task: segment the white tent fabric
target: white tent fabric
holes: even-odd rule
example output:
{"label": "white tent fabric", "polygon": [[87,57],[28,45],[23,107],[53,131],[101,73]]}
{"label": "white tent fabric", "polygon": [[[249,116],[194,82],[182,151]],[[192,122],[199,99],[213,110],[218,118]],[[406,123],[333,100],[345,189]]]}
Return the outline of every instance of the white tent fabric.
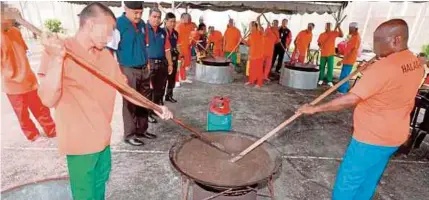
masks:
{"label": "white tent fabric", "polygon": [[[319,14],[335,12],[339,10],[342,6],[345,7],[348,3],[344,1],[296,1],[297,2],[289,1],[173,1],[169,0],[159,1],[150,0],[148,1],[144,1],[144,7],[150,7],[157,6],[158,2],[165,8],[171,8],[172,5],[182,8],[187,8],[204,10],[221,11],[233,10],[239,12],[251,10],[259,13],[263,11],[268,12],[272,12],[276,14],[294,14],[317,13]],[[110,6],[121,7],[121,1],[98,1]],[[77,4],[88,4],[92,1],[69,1],[70,3]]]}
{"label": "white tent fabric", "polygon": [[191,8],[204,10],[209,9],[215,11],[221,11],[232,10],[240,12],[244,11],[251,10],[258,13],[263,11],[268,12],[272,12],[276,14],[280,13],[285,14],[292,14],[319,13],[317,14],[329,13],[338,11],[341,7],[345,7],[347,4],[347,2],[343,2],[333,1],[329,2],[311,1],[300,1],[295,2],[291,1],[191,1],[185,3]]}

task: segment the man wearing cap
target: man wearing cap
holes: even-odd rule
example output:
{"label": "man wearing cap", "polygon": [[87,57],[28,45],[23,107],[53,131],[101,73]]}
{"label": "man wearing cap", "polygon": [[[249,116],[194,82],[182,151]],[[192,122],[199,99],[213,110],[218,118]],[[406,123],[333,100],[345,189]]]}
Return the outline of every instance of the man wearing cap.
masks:
{"label": "man wearing cap", "polygon": [[397,151],[398,147],[406,141],[409,136],[410,113],[413,108],[416,93],[417,93],[424,70],[419,60],[408,48],[408,25],[403,19],[393,19],[379,25],[373,34],[374,42],[374,53],[381,59],[364,69],[362,78],[347,94],[340,96],[326,103],[314,106],[307,104],[299,109],[297,113],[313,114],[321,112],[337,111],[349,108],[354,108],[353,123],[354,128],[353,135],[339,167],[332,194],[332,200],[370,200],[374,194],[379,181],[393,153]]}
{"label": "man wearing cap", "polygon": [[329,87],[333,86],[332,80],[333,81],[334,58],[335,52],[335,41],[337,37],[343,37],[343,33],[340,27],[341,26],[336,26],[338,30],[331,31],[331,23],[326,23],[325,30],[325,32],[320,35],[318,39],[318,44],[321,50],[320,67],[319,66],[320,71],[319,76],[319,85],[322,85],[325,79],[325,65],[327,64],[327,83]]}
{"label": "man wearing cap", "polygon": [[[341,62],[343,65],[339,79],[341,80],[348,76],[351,72],[354,64],[356,62],[359,49],[360,48],[361,40],[360,36],[358,32],[358,24],[355,22],[353,22],[349,24],[349,33],[351,36],[346,45],[344,56],[343,60],[338,62],[337,65],[341,65]],[[338,88],[338,92],[342,94],[346,94],[349,90],[351,84],[347,81]]]}
{"label": "man wearing cap", "polygon": [[297,59],[299,63],[304,63],[307,54],[310,49],[310,45],[312,40],[312,31],[314,28],[314,23],[309,23],[307,29],[304,30],[300,32],[299,33],[294,41],[295,47],[294,51],[292,55],[292,59]]}
{"label": "man wearing cap", "polygon": [[[150,70],[147,64],[148,61],[146,47],[146,35],[145,24],[141,18],[143,11],[143,1],[124,1],[125,11],[117,20],[116,27],[120,33],[120,40],[116,51],[117,59],[125,76],[127,77],[129,85],[147,98],[152,100],[152,92],[150,86]],[[157,136],[147,132],[148,127],[149,113],[147,109],[139,107],[130,102],[126,99],[123,99],[123,112],[124,134],[124,141],[129,144],[135,146],[139,146],[144,145],[143,138],[153,139]]]}
{"label": "man wearing cap", "polygon": [[283,45],[288,51],[290,44],[292,40],[292,35],[290,29],[287,28],[288,20],[283,18],[281,28],[278,28],[278,21],[276,20],[273,21],[273,27],[277,28],[279,33],[279,38],[274,48],[274,53],[272,59],[272,67],[273,67],[277,58],[276,72],[279,73],[282,65],[285,52],[285,49],[283,49]]}
{"label": "man wearing cap", "polygon": [[163,105],[163,99],[165,91],[165,86],[167,82],[167,76],[172,73],[173,69],[173,63],[171,57],[171,51],[170,41],[167,36],[165,29],[160,28],[161,18],[161,11],[155,7],[150,9],[148,23],[145,28],[146,36],[146,50],[148,54],[148,65],[150,69],[150,78],[151,86],[153,89],[152,95],[153,95],[152,101],[159,105]]}
{"label": "man wearing cap", "polygon": [[229,21],[227,28],[224,34],[224,38],[223,43],[224,41],[223,48],[225,57],[229,56],[231,54],[230,58],[236,70],[238,69],[237,53],[238,55],[239,51],[238,45],[241,40],[241,35],[240,31],[236,28],[234,24],[234,20],[230,18]]}

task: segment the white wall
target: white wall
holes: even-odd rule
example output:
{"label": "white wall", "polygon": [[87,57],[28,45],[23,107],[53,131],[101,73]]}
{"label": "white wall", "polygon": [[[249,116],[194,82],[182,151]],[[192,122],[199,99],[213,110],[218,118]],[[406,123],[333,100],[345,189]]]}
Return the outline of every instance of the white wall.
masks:
{"label": "white wall", "polygon": [[[401,18],[407,21],[410,29],[410,39],[409,46],[418,52],[423,44],[429,44],[429,13],[429,2],[420,3],[404,2],[391,2],[387,1],[379,2],[365,2],[360,1],[351,3],[346,7],[345,14],[348,16],[342,25],[343,30],[347,33],[347,27],[350,22],[354,21],[359,23],[361,36],[368,47],[372,45],[372,33],[379,24],[388,19],[395,18]],[[78,29],[78,19],[77,15],[84,6],[70,3],[53,1],[21,1],[19,2],[7,2],[21,10],[25,18],[38,27],[42,27],[45,20],[54,18],[59,19],[70,35]],[[238,12],[232,11],[216,12],[209,10],[205,11],[195,10],[189,10],[194,22],[198,24],[199,17],[203,15],[204,21],[207,25],[215,26],[219,30],[223,32],[226,28],[229,16],[235,19],[237,28],[242,29],[242,24],[247,26],[251,20],[255,20],[258,14],[252,11]],[[280,21],[285,18],[289,18],[289,27],[295,37],[299,31],[305,29],[308,23],[312,22],[316,24],[313,34],[312,48],[317,48],[316,42],[320,33],[324,31],[324,24],[327,22],[335,23],[333,17],[328,14],[321,15],[315,14],[294,15],[290,16],[282,14],[267,13],[266,16],[270,21],[277,19]],[[116,16],[120,16],[124,10],[119,7],[111,7]],[[147,20],[149,8],[145,8],[143,18]],[[184,9],[178,9],[175,14],[179,17],[184,11]],[[261,18],[262,25],[267,24]],[[168,12],[172,10],[168,8],[164,9]]]}

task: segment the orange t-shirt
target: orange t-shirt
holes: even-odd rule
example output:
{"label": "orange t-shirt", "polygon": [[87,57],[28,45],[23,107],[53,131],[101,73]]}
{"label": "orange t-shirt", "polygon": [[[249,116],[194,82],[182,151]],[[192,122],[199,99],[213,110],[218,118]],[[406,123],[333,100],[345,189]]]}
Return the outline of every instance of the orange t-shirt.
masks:
{"label": "orange t-shirt", "polygon": [[177,26],[176,30],[178,33],[178,45],[182,50],[189,49],[190,51],[191,39],[191,32],[194,31],[195,27],[195,24],[189,24],[181,23]]}
{"label": "orange t-shirt", "polygon": [[263,49],[264,41],[264,35],[262,31],[256,31],[251,33],[248,40],[247,41],[249,48],[249,55],[250,59],[258,59],[263,57],[264,55],[264,47]]}
{"label": "orange t-shirt", "polygon": [[8,94],[23,94],[37,89],[37,80],[35,75],[31,69],[28,58],[27,59],[26,51],[28,48],[23,39],[19,29],[14,27],[12,27],[6,31],[1,31],[1,65],[2,83],[3,91]]}
{"label": "orange t-shirt", "polygon": [[[80,155],[93,153],[101,151],[110,144],[112,130],[111,125],[116,94],[116,90],[112,87],[83,68],[70,57],[66,57],[63,64],[62,81],[61,86],[50,86],[43,88],[45,84],[41,84],[39,91],[39,95],[43,102],[55,102],[55,117],[59,149],[61,154],[74,155]],[[126,78],[121,72],[117,62],[108,50],[95,51],[95,54],[91,54],[78,43],[75,38],[65,40],[66,47],[79,56],[95,64],[98,69],[121,83],[126,84]],[[39,73],[43,77],[40,81],[53,82],[53,80],[47,79],[51,69],[49,61],[52,60],[51,56],[44,52]],[[57,99],[49,99],[48,94],[61,91],[61,96]]]}
{"label": "orange t-shirt", "polygon": [[[359,48],[360,48],[361,40],[360,36],[357,32],[354,36],[353,34],[350,39],[347,43],[346,47],[345,52],[350,52],[349,55],[345,55],[345,59],[343,59],[343,64],[352,65],[356,62]],[[354,48],[356,50],[352,51],[350,51]]]}
{"label": "orange t-shirt", "polygon": [[309,46],[312,40],[312,33],[306,30],[304,30],[298,33],[296,40],[296,44],[297,46],[295,47],[299,52],[301,55],[305,55],[307,53],[308,49]]}
{"label": "orange t-shirt", "polygon": [[272,27],[265,30],[264,39],[264,44],[263,44],[265,56],[271,57],[272,56],[273,56],[274,51],[274,47],[278,39],[279,32],[275,30],[274,31]]}
{"label": "orange t-shirt", "polygon": [[385,58],[377,62],[363,71],[363,76],[351,90],[350,92],[358,96],[362,99],[355,108],[354,115],[354,132],[353,137],[357,140],[365,143],[384,146],[399,146],[407,140],[409,133],[410,113],[413,108],[416,94],[424,74],[424,70],[416,56],[409,49],[404,51],[392,54]]}
{"label": "orange t-shirt", "polygon": [[213,42],[214,46],[213,45],[213,50],[220,50],[222,49],[223,39],[222,33],[219,31],[216,30],[214,31],[210,34],[208,38],[208,42],[209,44]]}
{"label": "orange t-shirt", "polygon": [[[225,32],[224,35],[225,44],[224,49],[225,52],[232,52],[239,42],[240,42],[241,38],[241,34],[239,30],[235,27],[228,27]],[[237,51],[238,48],[234,50]]]}
{"label": "orange t-shirt", "polygon": [[318,43],[321,49],[321,55],[322,57],[326,57],[330,56],[335,55],[335,42],[336,38],[340,36],[340,33],[337,31],[332,31],[328,32],[325,32],[320,35],[318,39]]}
{"label": "orange t-shirt", "polygon": [[280,38],[279,28],[277,27],[270,27],[270,28],[276,39],[276,43]]}

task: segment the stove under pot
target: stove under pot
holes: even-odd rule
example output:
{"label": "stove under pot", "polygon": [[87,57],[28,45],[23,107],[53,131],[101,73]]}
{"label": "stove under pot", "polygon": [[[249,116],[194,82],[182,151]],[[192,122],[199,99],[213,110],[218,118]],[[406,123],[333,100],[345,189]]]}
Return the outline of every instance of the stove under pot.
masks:
{"label": "stove under pot", "polygon": [[254,187],[250,187],[241,189],[227,190],[220,191],[212,188],[208,186],[205,186],[199,183],[195,183],[192,188],[192,199],[195,200],[257,200],[257,195],[256,186]]}

